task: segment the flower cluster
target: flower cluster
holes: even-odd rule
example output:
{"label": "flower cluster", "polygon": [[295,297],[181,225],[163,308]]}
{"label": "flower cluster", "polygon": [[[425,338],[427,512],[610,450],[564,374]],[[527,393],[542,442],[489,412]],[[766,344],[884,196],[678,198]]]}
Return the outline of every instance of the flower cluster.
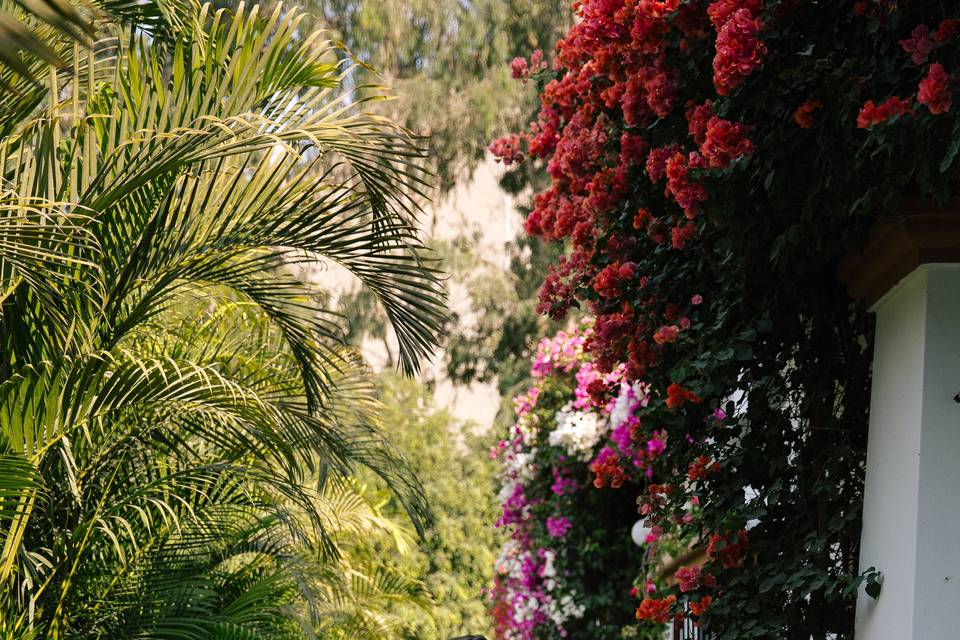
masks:
{"label": "flower cluster", "polygon": [[[762,63],[767,50],[759,35],[763,27],[762,21],[750,7],[742,7],[732,12],[719,29],[716,41],[716,55],[713,61],[714,84],[719,95],[727,95],[734,89],[742,84]],[[726,8],[731,3],[720,3]]]}
{"label": "flower cluster", "polygon": [[[938,47],[953,39],[960,27],[960,18],[944,18],[933,33],[926,24],[920,24],[914,27],[909,37],[898,41],[905,52],[910,54],[910,60],[915,65],[924,65]],[[952,106],[951,76],[941,62],[935,62],[928,66],[926,75],[917,86],[917,102],[927,107],[932,116],[949,112]],[[913,113],[911,100],[893,96],[878,105],[872,100],[866,101],[858,114],[857,123],[858,128],[869,128],[895,117]]]}
{"label": "flower cluster", "polygon": [[896,96],[892,96],[879,104],[875,104],[873,100],[868,100],[863,106],[860,111],[857,118],[857,127],[863,129],[867,129],[879,124],[883,123],[892,118],[908,114],[912,112],[912,107],[910,101]]}
{"label": "flower cluster", "polygon": [[[573,25],[557,45],[551,69],[530,74],[527,61],[515,62],[514,75],[539,83],[540,111],[514,146],[549,175],[550,185],[535,195],[524,229],[531,235],[564,243],[570,250],[552,267],[540,290],[539,311],[559,320],[574,306],[592,314],[592,330],[570,350],[591,363],[583,367],[560,353],[563,340],[540,352],[534,373],[542,384],[555,375],[575,376],[575,394],[517,419],[556,432],[538,437],[538,475],[549,476],[544,493],[561,500],[636,494],[651,555],[670,555],[669,547],[707,546],[708,559],[699,572],[686,568],[668,585],[639,561],[635,585],[654,584],[635,613],[642,620],[660,624],[680,615],[722,628],[727,635],[778,637],[786,630],[830,636],[848,634],[855,595],[837,585],[853,581],[863,480],[857,471],[825,477],[821,469],[862,470],[868,397],[870,324],[836,281],[837,264],[858,242],[876,214],[892,214],[904,193],[947,196],[958,182],[957,110],[951,109],[960,58],[960,18],[953,3],[876,0],[812,3],[793,0],[577,0]],[[791,571],[786,556],[821,578],[802,587],[815,596],[800,604],[759,585],[742,567],[765,562],[764,571]],[[577,536],[577,514],[547,509],[540,504],[543,545]],[[755,517],[765,525],[750,532],[769,540],[813,540],[837,553],[816,555],[811,544],[779,555],[776,544],[750,544],[745,527]],[[759,597],[768,616],[737,618],[731,611]],[[749,486],[765,497],[746,507],[729,499]],[[543,525],[547,518],[569,517],[572,526],[560,537],[557,523]],[[784,465],[801,457],[812,464]]]}
{"label": "flower cluster", "polygon": [[[634,615],[629,603],[619,601],[574,571],[567,558],[577,558],[572,567],[579,567],[594,554],[616,554],[619,548],[607,541],[592,552],[583,550],[591,536],[611,525],[626,530],[619,544],[624,554],[632,544],[628,532],[634,500],[628,492],[598,492],[584,479],[606,458],[614,462],[621,458],[611,447],[628,452],[638,460],[645,460],[659,446],[619,435],[627,428],[636,432],[638,412],[649,403],[651,388],[640,382],[623,382],[624,366],[605,373],[592,362],[584,346],[594,335],[589,323],[572,332],[562,332],[540,343],[531,367],[532,388],[514,398],[515,422],[508,437],[490,451],[500,462],[498,498],[503,511],[496,525],[507,528],[511,536],[496,559],[492,610],[498,639],[525,640],[568,637],[602,638],[613,632],[610,627],[597,628],[591,621],[599,617],[627,627]],[[605,588],[629,589],[635,575],[628,564],[606,574],[610,582]],[[633,472],[623,471],[609,482],[618,487],[629,480]],[[601,514],[609,512],[619,520],[605,523]],[[593,559],[602,566],[607,555]]]}
{"label": "flower cluster", "polygon": [[531,54],[529,62],[524,58],[520,57],[515,58],[510,64],[511,74],[514,79],[521,79],[525,81],[533,74],[539,73],[547,68],[547,63],[544,57],[542,50],[538,49]]}
{"label": "flower cluster", "polygon": [[606,432],[608,427],[607,420],[593,411],[575,411],[570,403],[562,408],[556,415],[556,427],[549,433],[548,441],[551,446],[563,448],[570,457],[589,460],[595,446]]}
{"label": "flower cluster", "polygon": [[927,75],[919,84],[917,101],[928,108],[931,114],[937,115],[949,112],[952,105],[952,94],[950,88],[951,78],[941,63],[935,63],[930,65]]}

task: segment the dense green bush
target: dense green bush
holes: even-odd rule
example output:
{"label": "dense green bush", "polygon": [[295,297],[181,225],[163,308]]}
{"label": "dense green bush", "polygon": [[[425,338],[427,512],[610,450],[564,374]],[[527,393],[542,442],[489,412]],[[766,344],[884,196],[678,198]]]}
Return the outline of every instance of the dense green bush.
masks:
{"label": "dense green bush", "polygon": [[[492,525],[497,515],[497,506],[493,495],[496,464],[487,454],[491,436],[474,432],[479,425],[459,422],[447,412],[436,407],[432,395],[417,381],[384,375],[380,385],[380,399],[383,404],[383,420],[392,443],[404,454],[411,468],[422,481],[424,494],[433,516],[424,538],[412,555],[398,561],[397,566],[404,574],[422,579],[435,604],[429,615],[408,621],[405,637],[427,640],[473,634],[489,635],[491,627],[486,592],[491,583],[494,551],[501,537]],[[395,503],[393,511],[398,517],[402,515],[401,505]]]}

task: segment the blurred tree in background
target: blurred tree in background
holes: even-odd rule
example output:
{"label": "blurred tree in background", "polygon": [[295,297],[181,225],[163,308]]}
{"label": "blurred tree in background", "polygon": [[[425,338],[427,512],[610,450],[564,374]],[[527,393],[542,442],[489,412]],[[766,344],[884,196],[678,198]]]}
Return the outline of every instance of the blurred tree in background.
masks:
{"label": "blurred tree in background", "polygon": [[549,53],[571,18],[565,0],[534,2],[524,0],[380,0],[374,3],[354,0],[303,0],[302,6],[358,59],[373,69],[399,98],[381,107],[410,130],[429,137],[430,168],[438,174],[438,185],[444,193],[471,171],[484,156],[490,139],[525,122],[535,106],[536,91],[511,80],[508,65],[513,58],[539,48]]}
{"label": "blurred tree in background", "polygon": [[[409,606],[405,612],[409,627],[401,634],[405,637],[422,639],[445,638],[467,634],[490,634],[491,624],[483,591],[492,583],[494,554],[503,538],[492,526],[499,514],[494,488],[495,462],[487,454],[492,436],[477,436],[469,424],[460,423],[446,411],[437,408],[429,391],[415,380],[385,374],[381,380],[382,418],[392,443],[405,454],[412,469],[421,479],[426,499],[432,510],[434,519],[418,549],[410,554],[394,556],[396,574],[420,577],[435,602],[432,619],[425,611],[419,616]],[[399,519],[404,518],[402,505],[392,498],[382,511]]]}
{"label": "blurred tree in background", "polygon": [[[509,61],[538,48],[550,54],[559,35],[569,27],[570,13],[565,0],[478,0],[470,3],[453,0],[385,0],[377,3],[352,0],[304,0],[302,7],[312,15],[312,26],[324,28],[370,71],[356,74],[354,83],[379,82],[390,86],[397,99],[377,104],[378,109],[417,134],[428,136],[428,168],[436,174],[435,182],[441,195],[470,178],[492,139],[527,122],[535,107],[535,90],[510,78]],[[456,384],[497,380],[501,392],[511,390],[526,373],[526,365],[537,337],[553,330],[553,324],[534,313],[536,288],[561,251],[526,238],[507,244],[511,267],[508,272],[478,253],[472,230],[466,230],[453,242],[435,243],[452,281],[466,286],[470,309],[459,311],[451,321],[446,352],[447,376]],[[382,312],[368,293],[357,289],[341,297],[341,308],[350,321],[350,341],[356,345],[366,339],[389,344]],[[506,175],[501,187],[522,201],[527,193],[548,183],[542,169],[526,162]],[[393,365],[388,351],[387,366]]]}
{"label": "blurred tree in background", "polygon": [[549,266],[561,254],[562,246],[547,244],[536,238],[521,236],[506,245],[510,267],[507,272],[489,263],[485,263],[472,249],[469,237],[448,246],[444,264],[452,279],[461,279],[470,297],[470,309],[465,315],[452,311],[452,320],[459,329],[448,336],[446,346],[447,376],[457,384],[496,381],[501,395],[510,398],[529,374],[529,361],[539,337],[557,329],[559,324],[536,312],[538,287]]}

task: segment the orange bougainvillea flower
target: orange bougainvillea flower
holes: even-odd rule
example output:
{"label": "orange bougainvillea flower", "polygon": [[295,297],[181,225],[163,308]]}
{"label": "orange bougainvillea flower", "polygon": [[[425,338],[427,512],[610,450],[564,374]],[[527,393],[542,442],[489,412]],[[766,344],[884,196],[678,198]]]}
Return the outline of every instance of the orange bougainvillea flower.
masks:
{"label": "orange bougainvillea flower", "polygon": [[666,404],[668,408],[676,408],[687,402],[697,404],[701,402],[701,398],[691,391],[685,388],[681,385],[677,383],[673,383],[668,387]]}
{"label": "orange bougainvillea flower", "polygon": [[705,478],[710,474],[719,471],[720,467],[719,463],[711,460],[708,456],[702,455],[690,463],[687,476],[689,480],[694,481]]}
{"label": "orange bougainvillea flower", "polygon": [[813,115],[822,108],[823,104],[820,100],[808,100],[799,106],[795,112],[793,117],[798,126],[805,129],[809,129],[813,126],[814,120]]}
{"label": "orange bougainvillea flower", "polygon": [[703,615],[714,599],[710,595],[706,595],[698,601],[691,601],[689,605],[690,612],[698,617]]}
{"label": "orange bougainvillea flower", "polygon": [[665,598],[657,599],[645,598],[636,611],[636,619],[662,624],[670,621],[672,617],[671,610],[677,599],[673,594]]}

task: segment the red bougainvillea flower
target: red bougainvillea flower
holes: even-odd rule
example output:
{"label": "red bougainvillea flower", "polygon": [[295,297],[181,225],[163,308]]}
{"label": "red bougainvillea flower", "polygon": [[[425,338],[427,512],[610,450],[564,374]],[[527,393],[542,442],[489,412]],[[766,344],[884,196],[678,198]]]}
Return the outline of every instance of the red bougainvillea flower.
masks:
{"label": "red bougainvillea flower", "polygon": [[734,160],[740,157],[751,154],[754,148],[752,143],[746,136],[746,128],[741,124],[730,121],[714,116],[709,119],[706,128],[703,142],[700,147],[700,152],[711,168],[725,168]]}
{"label": "red bougainvillea flower", "polygon": [[690,613],[699,617],[703,615],[714,600],[710,595],[707,595],[702,597],[699,601],[692,601],[689,603]]}
{"label": "red bougainvillea flower", "polygon": [[742,564],[744,554],[749,547],[749,541],[746,529],[741,529],[735,533],[731,532],[723,535],[717,533],[711,534],[708,541],[707,554],[710,559],[718,558],[725,569],[737,568]]}
{"label": "red bougainvillea flower", "polygon": [[678,152],[673,154],[666,162],[667,190],[681,208],[688,219],[692,219],[699,213],[701,205],[707,198],[707,192],[703,184],[697,181],[691,181],[688,177],[689,167],[688,156]]}
{"label": "red bougainvillea flower", "polygon": [[763,0],[717,0],[708,5],[707,12],[715,28],[719,31],[733,14],[741,8],[746,9],[753,15],[759,15],[763,7]]}
{"label": "red bougainvillea flower", "polygon": [[621,295],[625,285],[628,285],[634,276],[634,265],[630,262],[621,264],[617,263],[609,265],[599,272],[594,280],[594,290],[600,295],[607,298],[616,298]]}
{"label": "red bougainvillea flower", "polygon": [[674,575],[681,593],[687,593],[695,590],[700,587],[701,567],[697,566],[694,567],[683,567],[677,570]]}
{"label": "red bougainvillea flower", "polygon": [[681,593],[687,593],[695,590],[701,587],[712,588],[716,587],[717,582],[715,576],[709,573],[704,573],[701,565],[697,565],[689,567],[684,567],[677,570],[674,575]]}
{"label": "red bougainvillea flower", "polygon": [[926,106],[933,115],[949,112],[952,105],[952,93],[950,89],[951,78],[940,63],[934,63],[929,66],[927,76],[919,83],[918,102]]}
{"label": "red bougainvillea flower", "polygon": [[639,5],[639,9],[644,13],[653,17],[662,17],[677,10],[680,5],[680,0],[640,0]]}
{"label": "red bougainvillea flower", "polygon": [[891,118],[912,112],[912,106],[909,100],[900,98],[896,96],[892,96],[878,106],[872,100],[868,100],[863,106],[858,114],[857,123],[857,127],[863,129],[882,123]]}
{"label": "red bougainvillea flower", "polygon": [[656,183],[666,177],[666,167],[668,159],[675,154],[679,152],[679,146],[675,143],[665,147],[660,147],[651,149],[646,160],[646,171],[652,183]]}
{"label": "red bougainvillea flower", "polygon": [[666,406],[671,409],[681,406],[686,402],[696,404],[701,402],[701,398],[691,391],[685,388],[681,385],[677,383],[672,383],[667,390],[667,395]]}
{"label": "red bougainvillea flower", "polygon": [[697,229],[693,222],[687,222],[687,223],[671,228],[671,246],[675,249],[682,249],[689,240],[696,235]]}
{"label": "red bougainvillea flower", "polygon": [[662,624],[670,621],[672,616],[671,609],[676,602],[676,596],[670,595],[665,598],[657,599],[645,598],[636,611],[636,615],[637,619]]}
{"label": "red bougainvillea flower", "polygon": [[921,23],[912,30],[910,38],[902,40],[899,43],[904,50],[911,54],[911,59],[914,64],[920,65],[925,63],[934,46],[934,42],[930,35],[929,27]]}
{"label": "red bougainvillea flower", "polygon": [[[653,68],[646,70],[645,77],[643,81],[643,91],[646,95],[646,104],[658,117],[663,118],[669,115],[676,101],[677,87],[677,78],[676,73]],[[627,118],[628,113],[625,109],[625,121],[631,125],[639,124],[638,119],[632,119]],[[631,85],[628,80],[628,90]]]}
{"label": "red bougainvillea flower", "polygon": [[490,145],[489,149],[498,162],[502,162],[505,166],[509,166],[514,163],[518,163],[522,161],[524,156],[521,150],[521,137],[517,134],[510,134],[497,139]]}
{"label": "red bougainvillea flower", "polygon": [[821,100],[808,100],[798,107],[793,116],[794,120],[800,128],[808,129],[812,127],[814,122],[813,115],[823,107]]}
{"label": "red bougainvillea flower", "polygon": [[716,42],[716,54],[713,61],[714,85],[719,95],[728,95],[735,88],[741,85],[748,76],[760,66],[767,51],[765,44],[759,39],[758,35],[763,26],[760,18],[755,17],[749,9],[741,8],[734,12],[719,30]]}
{"label": "red bougainvillea flower", "polygon": [[933,36],[934,43],[941,44],[948,41],[954,37],[960,28],[960,19],[948,18],[942,21],[938,26]]}
{"label": "red bougainvillea flower", "polygon": [[708,122],[714,115],[712,101],[708,100],[704,103],[699,105],[692,102],[688,102],[685,114],[688,124],[688,132],[695,142],[699,145],[703,145],[706,139]]}
{"label": "red bougainvillea flower", "polygon": [[719,463],[711,460],[708,456],[702,455],[689,464],[687,476],[690,481],[696,481],[705,478],[710,474],[719,471],[720,467]]}
{"label": "red bougainvillea flower", "polygon": [[652,216],[648,208],[640,208],[633,218],[632,224],[633,228],[638,230],[644,228]]}

